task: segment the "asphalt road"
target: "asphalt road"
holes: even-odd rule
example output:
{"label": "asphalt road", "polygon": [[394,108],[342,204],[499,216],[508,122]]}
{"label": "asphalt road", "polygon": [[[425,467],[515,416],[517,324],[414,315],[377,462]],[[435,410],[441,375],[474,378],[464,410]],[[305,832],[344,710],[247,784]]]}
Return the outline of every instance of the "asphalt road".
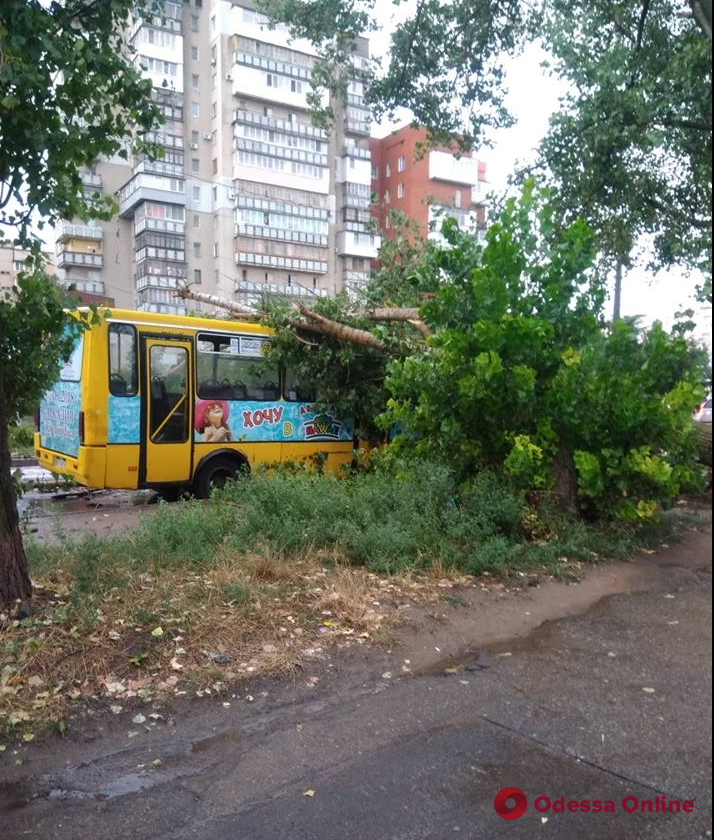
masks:
{"label": "asphalt road", "polygon": [[[692,840],[711,837],[711,529],[690,534],[686,542],[625,564],[608,564],[576,587],[546,588],[490,599],[470,599],[446,609],[441,621],[402,632],[391,650],[358,650],[316,663],[293,682],[255,684],[250,697],[178,705],[169,721],[129,737],[127,722],[101,716],[63,741],[30,744],[18,759],[7,753],[0,768],[0,834],[2,838],[207,840],[428,840],[494,838]],[[495,794],[507,786],[523,791],[528,804],[521,818],[505,821],[494,809]],[[522,613],[526,628],[548,597],[551,619],[513,639],[513,615]],[[581,811],[584,802],[613,802],[614,812]],[[690,813],[662,811],[671,800],[691,803]],[[579,803],[577,813],[566,809],[571,799]],[[643,800],[659,810],[641,812]],[[564,811],[553,809],[563,796]]]}

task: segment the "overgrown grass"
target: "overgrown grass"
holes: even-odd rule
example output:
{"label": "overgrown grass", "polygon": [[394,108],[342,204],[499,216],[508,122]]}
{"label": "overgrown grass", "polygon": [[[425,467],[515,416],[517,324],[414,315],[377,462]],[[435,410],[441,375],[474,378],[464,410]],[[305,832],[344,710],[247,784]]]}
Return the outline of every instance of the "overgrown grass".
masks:
{"label": "overgrown grass", "polygon": [[33,579],[37,584],[34,615],[12,624],[0,651],[0,725],[19,731],[39,718],[62,721],[69,702],[93,698],[154,697],[189,679],[194,688],[218,669],[229,682],[260,672],[291,669],[317,646],[375,639],[404,598],[434,599],[444,595],[443,587],[485,572],[503,579],[518,571],[573,575],[578,563],[631,555],[642,547],[673,540],[681,526],[675,516],[645,527],[594,527],[546,509],[535,511],[492,474],[483,474],[466,486],[456,486],[449,471],[438,465],[391,466],[342,479],[277,469],[229,484],[206,502],[188,500],[170,505],[162,503],[130,533],[111,538],[61,536],[58,542],[27,545]]}

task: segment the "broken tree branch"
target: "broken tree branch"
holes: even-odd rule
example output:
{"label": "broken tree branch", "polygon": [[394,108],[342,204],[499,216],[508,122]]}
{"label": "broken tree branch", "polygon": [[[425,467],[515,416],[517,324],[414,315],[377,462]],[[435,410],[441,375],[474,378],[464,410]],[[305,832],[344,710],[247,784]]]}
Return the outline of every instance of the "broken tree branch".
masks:
{"label": "broken tree branch", "polygon": [[326,335],[330,335],[338,339],[361,346],[371,347],[385,352],[389,352],[387,345],[369,332],[348,326],[329,319],[296,302],[295,308],[305,317],[310,319],[316,326],[320,326]]}
{"label": "broken tree branch", "polygon": [[227,310],[234,316],[252,319],[263,317],[263,313],[250,307],[247,307],[243,304],[210,294],[201,292],[195,292],[191,290],[186,286],[182,286],[176,289],[177,296],[183,299],[189,299]]}

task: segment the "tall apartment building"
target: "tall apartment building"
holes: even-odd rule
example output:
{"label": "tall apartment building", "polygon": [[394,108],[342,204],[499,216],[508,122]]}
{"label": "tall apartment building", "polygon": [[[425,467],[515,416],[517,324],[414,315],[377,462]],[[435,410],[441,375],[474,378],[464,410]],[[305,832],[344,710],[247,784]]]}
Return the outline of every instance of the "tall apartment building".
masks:
{"label": "tall apartment building", "polygon": [[371,140],[372,188],[375,198],[374,214],[381,233],[391,239],[395,232],[390,226],[389,210],[400,210],[415,221],[422,237],[439,238],[439,221],[446,215],[456,218],[462,227],[473,225],[480,233],[485,230],[486,212],[486,165],[468,153],[458,157],[450,149],[436,148],[422,152],[427,136],[426,129],[413,127],[409,125],[393,132],[383,138]]}
{"label": "tall apartment building", "polygon": [[[86,189],[117,196],[119,215],[109,223],[63,224],[57,231],[57,263],[65,281],[88,293],[113,297],[117,306],[176,313],[186,312],[186,304],[173,294],[179,284],[189,283],[199,290],[253,304],[264,292],[303,297],[330,295],[365,282],[380,242],[370,227],[371,170],[369,145],[370,115],[363,102],[360,83],[351,83],[347,105],[335,103],[335,127],[330,134],[312,125],[306,96],[315,53],[307,41],[291,40],[285,28],[270,28],[248,0],[190,0],[165,3],[163,18],[132,20],[126,38],[135,51],[133,59],[151,81],[166,122],[149,138],[164,147],[163,159],[105,160],[85,175]],[[368,41],[358,39],[354,62],[367,61]]]}
{"label": "tall apartment building", "polygon": [[[30,255],[29,251],[19,248],[10,240],[0,240],[0,298],[16,287],[18,274],[25,269],[25,260]],[[44,253],[48,260],[45,266],[45,271],[51,275],[56,275],[56,268],[50,260],[50,254]]]}

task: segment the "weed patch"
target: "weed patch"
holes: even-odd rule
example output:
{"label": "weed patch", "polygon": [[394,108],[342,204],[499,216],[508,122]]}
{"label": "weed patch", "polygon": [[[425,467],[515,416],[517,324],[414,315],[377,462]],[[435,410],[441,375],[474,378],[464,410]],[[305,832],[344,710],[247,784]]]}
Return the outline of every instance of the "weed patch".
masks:
{"label": "weed patch", "polygon": [[644,526],[609,525],[597,528],[546,510],[532,511],[521,497],[488,473],[466,486],[456,486],[449,471],[434,465],[406,468],[393,462],[388,468],[339,480],[301,472],[261,474],[229,484],[205,502],[190,500],[163,505],[132,532],[118,537],[72,539],[67,535],[51,546],[27,542],[35,593],[32,616],[18,621],[0,615],[0,732],[29,739],[41,723],[63,732],[71,716],[99,699],[118,709],[124,702],[155,701],[175,693],[204,692],[264,673],[293,673],[328,645],[369,644],[385,637],[386,628],[398,620],[406,600],[438,600],[456,582],[466,586],[475,574],[496,582],[544,574],[573,577],[582,563],[631,555],[642,548],[674,540],[688,523],[675,515]]}

